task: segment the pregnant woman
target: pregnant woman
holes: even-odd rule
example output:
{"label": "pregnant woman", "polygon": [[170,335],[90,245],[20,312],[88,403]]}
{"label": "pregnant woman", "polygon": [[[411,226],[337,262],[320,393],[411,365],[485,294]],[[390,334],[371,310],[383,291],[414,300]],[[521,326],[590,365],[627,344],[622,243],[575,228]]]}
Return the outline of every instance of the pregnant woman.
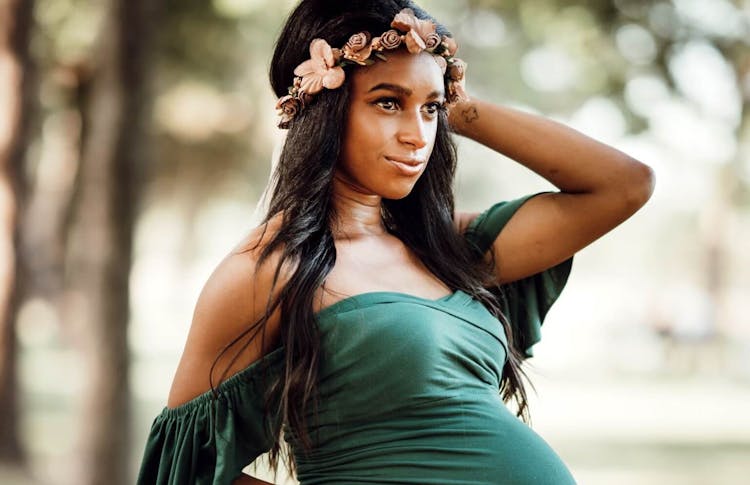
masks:
{"label": "pregnant woman", "polygon": [[[576,482],[569,469],[551,447],[529,427],[522,364],[539,338],[542,321],[568,280],[574,254],[633,215],[651,196],[655,179],[649,166],[556,122],[478,99],[465,91],[466,64],[457,57],[457,43],[447,29],[410,0],[302,1],[291,13],[277,41],[270,68],[271,85],[278,97],[279,128],[289,130],[272,181],[270,206],[262,222],[219,263],[202,290],[166,407],[153,423],[140,470],[139,484],[266,484],[241,470],[266,451],[274,468],[285,449],[288,469],[301,484],[472,484],[564,485]],[[497,202],[480,213],[462,212],[454,208],[453,187],[458,158],[452,137],[466,136],[524,165],[560,189]],[[505,405],[514,399],[516,414]]]}

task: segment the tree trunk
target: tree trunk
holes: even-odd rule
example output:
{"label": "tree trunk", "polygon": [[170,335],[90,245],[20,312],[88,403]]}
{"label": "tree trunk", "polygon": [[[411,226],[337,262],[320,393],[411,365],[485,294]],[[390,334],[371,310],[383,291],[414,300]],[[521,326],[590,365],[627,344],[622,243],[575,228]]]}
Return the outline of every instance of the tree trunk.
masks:
{"label": "tree trunk", "polygon": [[82,91],[86,98],[83,103],[82,152],[78,183],[78,195],[68,242],[67,281],[72,312],[67,315],[80,331],[80,342],[85,360],[87,389],[84,398],[82,422],[80,475],[74,483],[119,485],[131,483],[129,464],[130,394],[128,388],[128,364],[127,325],[129,317],[129,275],[132,257],[133,229],[139,201],[142,172],[145,165],[147,87],[148,45],[153,17],[148,10],[156,3],[145,0],[113,0],[101,32],[90,82]]}
{"label": "tree trunk", "polygon": [[0,463],[22,467],[25,459],[19,436],[18,421],[18,382],[16,372],[17,348],[15,332],[15,323],[23,289],[25,266],[18,250],[20,235],[19,225],[27,193],[24,164],[28,139],[29,123],[32,110],[32,65],[29,57],[28,46],[32,20],[33,0],[0,0],[0,263],[0,349]]}

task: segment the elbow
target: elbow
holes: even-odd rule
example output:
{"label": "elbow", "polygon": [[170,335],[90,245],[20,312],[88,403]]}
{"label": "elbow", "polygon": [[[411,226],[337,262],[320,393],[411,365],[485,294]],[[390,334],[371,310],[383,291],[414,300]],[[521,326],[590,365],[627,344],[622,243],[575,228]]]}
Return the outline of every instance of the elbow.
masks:
{"label": "elbow", "polygon": [[645,205],[652,195],[655,188],[655,177],[654,170],[648,165],[636,160],[631,160],[632,171],[627,178],[627,182],[625,186],[626,197],[629,205],[637,209]]}

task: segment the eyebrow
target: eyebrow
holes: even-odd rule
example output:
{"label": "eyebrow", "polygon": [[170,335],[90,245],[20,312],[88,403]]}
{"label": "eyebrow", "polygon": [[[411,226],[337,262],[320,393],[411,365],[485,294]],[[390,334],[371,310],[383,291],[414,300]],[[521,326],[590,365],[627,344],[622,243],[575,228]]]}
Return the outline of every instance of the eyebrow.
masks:
{"label": "eyebrow", "polygon": [[[381,89],[393,91],[403,96],[407,97],[412,95],[412,90],[408,88],[398,85],[390,83],[380,83],[369,89],[368,93]],[[444,95],[444,92],[436,90],[427,95],[427,99],[436,98]]]}

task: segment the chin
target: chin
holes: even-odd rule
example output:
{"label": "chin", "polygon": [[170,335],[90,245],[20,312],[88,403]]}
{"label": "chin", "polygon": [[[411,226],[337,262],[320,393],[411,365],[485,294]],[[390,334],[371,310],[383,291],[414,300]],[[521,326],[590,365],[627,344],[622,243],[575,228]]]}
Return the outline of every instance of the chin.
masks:
{"label": "chin", "polygon": [[388,196],[382,196],[381,195],[382,199],[389,200],[399,200],[403,199],[410,194],[407,193],[399,196],[390,197]]}
{"label": "chin", "polygon": [[411,193],[413,189],[413,184],[407,188],[399,190],[397,189],[392,190],[384,191],[380,194],[382,198],[392,200],[398,200],[402,199],[406,197]]}

